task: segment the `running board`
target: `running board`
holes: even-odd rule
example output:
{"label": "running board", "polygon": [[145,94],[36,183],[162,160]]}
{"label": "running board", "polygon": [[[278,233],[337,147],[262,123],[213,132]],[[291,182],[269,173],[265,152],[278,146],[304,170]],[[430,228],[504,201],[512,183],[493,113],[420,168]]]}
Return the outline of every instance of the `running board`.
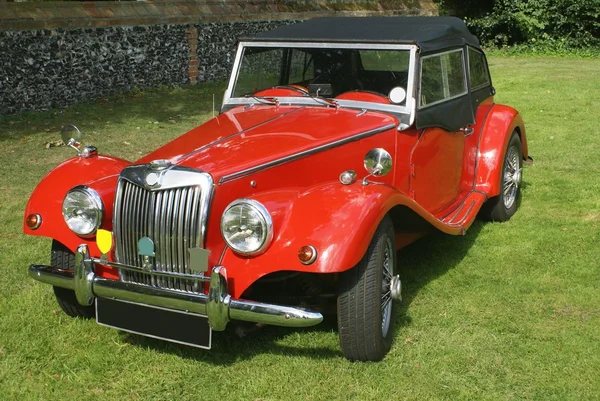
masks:
{"label": "running board", "polygon": [[487,200],[487,196],[480,192],[472,191],[456,209],[439,220],[444,224],[451,226],[459,226],[466,230],[471,225],[484,202]]}

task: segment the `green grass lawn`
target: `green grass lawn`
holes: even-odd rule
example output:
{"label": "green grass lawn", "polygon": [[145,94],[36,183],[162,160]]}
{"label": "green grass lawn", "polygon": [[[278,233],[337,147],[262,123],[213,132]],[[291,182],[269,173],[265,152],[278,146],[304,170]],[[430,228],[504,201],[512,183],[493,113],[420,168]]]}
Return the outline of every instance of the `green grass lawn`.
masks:
{"label": "green grass lawn", "polygon": [[94,321],[70,319],[59,310],[50,286],[35,282],[26,273],[29,263],[49,263],[50,240],[22,235],[22,214],[29,195],[41,178],[60,162],[74,155],[73,150],[62,147],[46,149],[44,144],[59,139],[58,129],[67,122],[80,126],[101,152],[133,160],[211,117],[213,93],[218,106],[223,88],[216,85],[149,91],[62,110],[0,117],[0,400],[169,400],[543,400],[600,400],[600,120],[600,59],[491,57],[490,61],[498,102],[508,103],[521,111],[527,124],[530,152],[536,163],[525,168],[523,198],[520,209],[510,222],[503,224],[475,223],[465,237],[432,235],[399,252],[405,296],[395,320],[395,343],[389,355],[381,363],[350,363],[341,356],[335,325],[330,322],[305,330],[270,328],[240,339],[233,332],[215,333],[212,350],[204,351],[127,334],[96,325]]}

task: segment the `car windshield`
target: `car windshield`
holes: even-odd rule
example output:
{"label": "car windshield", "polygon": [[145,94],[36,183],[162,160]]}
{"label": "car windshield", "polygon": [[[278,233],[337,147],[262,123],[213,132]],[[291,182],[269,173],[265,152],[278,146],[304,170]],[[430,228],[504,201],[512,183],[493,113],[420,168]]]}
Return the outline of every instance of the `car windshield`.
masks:
{"label": "car windshield", "polygon": [[[337,48],[251,46],[244,48],[233,90],[232,97],[236,98],[263,95],[262,91],[272,88],[283,87],[288,90],[284,96],[306,96],[306,92],[313,96],[332,98],[356,91],[364,91],[387,98],[393,89],[400,88],[407,91],[410,61],[410,50]],[[406,106],[406,99],[393,103],[399,106]],[[264,92],[264,96],[269,96],[269,92]]]}

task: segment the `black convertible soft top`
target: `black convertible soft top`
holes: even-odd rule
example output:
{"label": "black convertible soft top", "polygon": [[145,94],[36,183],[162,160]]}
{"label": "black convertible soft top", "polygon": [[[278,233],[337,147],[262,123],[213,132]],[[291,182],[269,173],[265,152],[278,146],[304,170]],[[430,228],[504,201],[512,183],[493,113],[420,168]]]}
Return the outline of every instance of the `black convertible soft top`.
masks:
{"label": "black convertible soft top", "polygon": [[400,44],[417,44],[423,53],[435,51],[451,47],[462,46],[466,44],[479,48],[479,40],[471,34],[462,20],[454,17],[425,17],[377,16],[375,17],[332,17],[314,18],[301,23],[281,26],[271,31],[260,33],[251,39],[265,41],[292,41],[347,42],[389,43]]}

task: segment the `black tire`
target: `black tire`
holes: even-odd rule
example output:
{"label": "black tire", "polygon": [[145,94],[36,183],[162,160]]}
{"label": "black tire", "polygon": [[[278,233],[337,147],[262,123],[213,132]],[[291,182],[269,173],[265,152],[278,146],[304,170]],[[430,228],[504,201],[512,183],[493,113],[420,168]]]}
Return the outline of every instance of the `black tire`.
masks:
{"label": "black tire", "polygon": [[[84,306],[78,303],[74,291],[60,287],[53,286],[54,292],[59,306],[67,315],[72,317],[91,318],[95,317],[95,309],[93,305],[89,306]],[[53,240],[51,252],[51,265],[63,269],[70,270],[74,270],[75,255],[69,249],[57,241]]]}
{"label": "black tire", "polygon": [[[488,200],[483,206],[480,213],[480,217],[484,220],[491,221],[503,222],[508,220],[516,213],[520,199],[523,161],[522,145],[518,134],[515,130],[512,135],[505,153],[502,170],[500,189],[501,193],[497,196]],[[518,171],[518,177],[514,177]]]}
{"label": "black tire", "polygon": [[[393,336],[393,329],[394,303],[391,299],[388,280],[384,281],[384,264],[386,257],[391,270],[391,277],[396,274],[396,254],[394,229],[390,218],[386,216],[380,224],[373,237],[365,255],[358,265],[343,275],[337,303],[339,340],[342,351],[345,357],[352,361],[379,361],[387,354],[391,347]],[[390,307],[386,307],[384,312],[382,294],[387,281]],[[386,316],[388,321],[383,321]]]}

